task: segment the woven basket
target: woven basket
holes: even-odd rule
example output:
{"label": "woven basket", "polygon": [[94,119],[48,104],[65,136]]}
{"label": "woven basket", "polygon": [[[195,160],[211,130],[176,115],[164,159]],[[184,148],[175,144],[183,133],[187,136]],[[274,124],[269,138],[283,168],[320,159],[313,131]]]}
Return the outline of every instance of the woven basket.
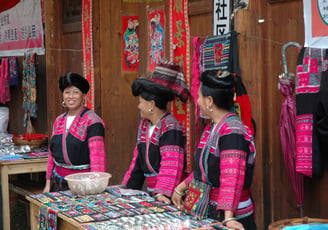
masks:
{"label": "woven basket", "polygon": [[303,218],[301,218],[285,219],[274,222],[269,225],[268,230],[280,230],[285,227],[290,226],[294,226],[304,224],[319,223],[323,224],[327,224],[328,223],[328,219],[311,218],[305,217]]}
{"label": "woven basket", "polygon": [[44,134],[21,134],[23,135],[18,135],[13,137],[12,139],[16,146],[17,145],[27,145],[31,147],[29,148],[39,148],[45,145],[47,145],[48,141],[48,136]]}

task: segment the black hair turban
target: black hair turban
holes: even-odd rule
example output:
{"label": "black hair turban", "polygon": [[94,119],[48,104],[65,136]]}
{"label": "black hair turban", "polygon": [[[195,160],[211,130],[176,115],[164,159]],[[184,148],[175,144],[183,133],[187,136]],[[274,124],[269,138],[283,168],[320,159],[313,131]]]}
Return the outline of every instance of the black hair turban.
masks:
{"label": "black hair turban", "polygon": [[72,73],[70,72],[60,77],[59,82],[59,87],[62,92],[64,91],[64,89],[70,86],[74,86],[81,90],[81,91],[83,94],[87,94],[90,88],[89,82],[82,76],[76,73]]}

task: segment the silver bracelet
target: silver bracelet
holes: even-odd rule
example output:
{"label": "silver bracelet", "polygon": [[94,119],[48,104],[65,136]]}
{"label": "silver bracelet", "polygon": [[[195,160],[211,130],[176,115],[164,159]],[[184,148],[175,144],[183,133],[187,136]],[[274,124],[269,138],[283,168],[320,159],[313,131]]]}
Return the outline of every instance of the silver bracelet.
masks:
{"label": "silver bracelet", "polygon": [[186,194],[182,192],[181,192],[176,188],[174,190],[178,195],[183,196]]}
{"label": "silver bracelet", "polygon": [[225,219],[222,221],[222,225],[225,226],[226,226],[226,223],[233,220],[238,220],[234,217],[229,218]]}
{"label": "silver bracelet", "polygon": [[159,193],[158,193],[153,196],[155,199],[160,196],[165,196],[163,194]]}

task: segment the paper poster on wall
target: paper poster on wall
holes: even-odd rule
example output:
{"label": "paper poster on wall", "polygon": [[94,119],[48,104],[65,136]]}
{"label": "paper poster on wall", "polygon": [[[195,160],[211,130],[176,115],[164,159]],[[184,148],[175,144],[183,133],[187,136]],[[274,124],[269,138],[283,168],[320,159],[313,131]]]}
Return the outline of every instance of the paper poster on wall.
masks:
{"label": "paper poster on wall", "polygon": [[152,10],[148,11],[148,72],[153,72],[157,64],[158,64],[164,61],[165,53],[165,49],[164,42],[165,38],[164,34],[165,18],[165,14],[164,9],[159,9],[161,10]]}
{"label": "paper poster on wall", "polygon": [[137,16],[123,16],[121,17],[122,29],[122,67],[123,71],[138,71],[139,67],[139,17]]}
{"label": "paper poster on wall", "polygon": [[305,29],[305,45],[303,45],[307,47],[320,48],[328,48],[328,1],[307,0],[303,0],[303,6]]}
{"label": "paper poster on wall", "polygon": [[0,13],[0,56],[24,56],[24,53],[28,52],[33,53],[37,53],[38,55],[42,55],[45,53],[43,39],[43,32],[40,0],[25,0],[18,3],[18,4],[8,10],[4,11]]}

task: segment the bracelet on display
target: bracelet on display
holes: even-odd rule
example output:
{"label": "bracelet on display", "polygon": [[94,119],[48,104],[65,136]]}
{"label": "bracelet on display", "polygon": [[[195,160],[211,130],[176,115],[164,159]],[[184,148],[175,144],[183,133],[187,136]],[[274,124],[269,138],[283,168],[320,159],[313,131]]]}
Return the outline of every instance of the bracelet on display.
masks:
{"label": "bracelet on display", "polygon": [[222,223],[223,226],[226,226],[226,223],[233,220],[238,220],[234,217],[230,218],[228,218],[223,220]]}
{"label": "bracelet on display", "polygon": [[174,190],[178,195],[183,196],[186,194],[182,192],[181,192],[176,188]]}

